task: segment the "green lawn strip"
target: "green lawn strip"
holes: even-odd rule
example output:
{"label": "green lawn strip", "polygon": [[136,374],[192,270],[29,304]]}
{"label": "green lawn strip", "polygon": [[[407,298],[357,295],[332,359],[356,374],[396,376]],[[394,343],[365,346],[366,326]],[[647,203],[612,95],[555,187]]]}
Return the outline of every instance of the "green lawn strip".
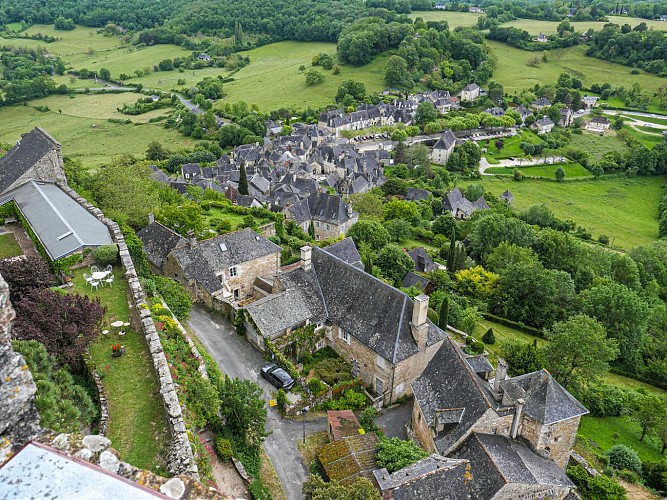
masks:
{"label": "green lawn strip", "polygon": [[661,460],[659,440],[651,436],[646,436],[643,442],[639,440],[641,433],[640,426],[625,417],[601,417],[583,416],[581,421],[577,436],[584,439],[588,447],[599,452],[603,452],[617,444],[623,444],[635,450],[643,461],[657,461]]}
{"label": "green lawn strip", "polygon": [[[502,26],[509,26],[524,30],[533,35],[537,35],[541,33],[548,35],[555,34],[560,23],[557,21],[553,21],[526,19],[517,19],[506,22]],[[628,24],[634,27],[643,22],[647,23],[649,29],[660,30],[667,30],[667,23],[659,21],[630,17],[620,16],[608,16],[611,22],[621,25]],[[597,31],[602,30],[607,21],[570,21],[573,29],[580,33],[584,33],[590,29]]]}
{"label": "green lawn strip", "polygon": [[403,248],[414,249],[412,248],[422,247],[428,250],[438,251],[440,249],[436,246],[428,243],[421,240],[413,239],[407,239],[397,244]]}
{"label": "green lawn strip", "polygon": [[522,167],[493,167],[486,169],[485,173],[508,175],[513,175],[514,168],[518,168],[526,177],[539,177],[553,179],[555,178],[555,172],[560,166],[566,171],[566,178],[576,178],[593,177],[590,172],[578,163],[573,162],[567,163],[559,163],[540,165],[534,165]]}
{"label": "green lawn strip", "polygon": [[[122,459],[138,467],[163,473],[165,456],[168,439],[165,416],[149,350],[142,333],[130,328],[126,328],[126,335],[118,336],[118,329],[108,325],[117,320],[128,322],[130,318],[127,292],[128,286],[120,269],[116,269],[113,287],[101,286],[98,291],[92,290],[85,282],[83,274],[87,269],[75,271],[73,293],[82,293],[92,298],[98,297],[107,310],[105,329],[109,329],[109,334],[100,336],[90,349],[91,354],[97,365],[99,372],[104,375],[102,381],[108,395],[109,413],[109,423],[108,434],[114,448],[118,450]],[[112,344],[125,345],[126,353],[118,358],[112,358]]]}
{"label": "green lawn strip", "polygon": [[[215,207],[211,207],[209,211],[204,211],[203,214],[206,219],[207,223],[213,218],[221,218],[230,221],[232,227],[232,231],[236,230],[241,225],[244,223],[244,219],[246,215],[239,214],[231,211]],[[271,222],[269,220],[253,217],[258,226]]]}
{"label": "green lawn strip", "polygon": [[[638,140],[641,144],[650,149],[654,147],[657,144],[663,142],[663,137],[660,133],[655,131],[655,129],[648,127],[637,126],[636,128],[624,124],[623,129],[629,135]],[[643,133],[641,130],[648,132],[649,133]]]}
{"label": "green lawn strip", "polygon": [[426,22],[431,21],[447,21],[450,29],[460,26],[468,27],[475,26],[481,14],[477,13],[436,10],[430,11],[414,11],[408,16],[412,19],[421,18]]}
{"label": "green lawn strip", "polygon": [[591,232],[595,238],[602,234],[609,236],[613,241],[614,246],[626,249],[656,240],[658,235],[657,207],[664,192],[664,177],[608,178],[559,183],[540,179],[527,179],[517,182],[507,177],[483,176],[480,180],[459,182],[459,188],[464,189],[472,183],[481,183],[484,188],[497,196],[508,189],[514,194],[514,207],[520,211],[536,204],[546,204],[560,219],[571,219]]}
{"label": "green lawn strip", "polygon": [[3,259],[16,256],[23,255],[23,252],[15,237],[13,233],[9,233],[0,235],[0,259]]}

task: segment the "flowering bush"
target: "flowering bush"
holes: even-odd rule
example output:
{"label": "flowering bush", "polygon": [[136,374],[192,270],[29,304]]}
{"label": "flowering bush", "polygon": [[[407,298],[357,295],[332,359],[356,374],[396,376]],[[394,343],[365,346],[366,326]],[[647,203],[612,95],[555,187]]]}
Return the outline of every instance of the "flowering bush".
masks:
{"label": "flowering bush", "polygon": [[113,352],[117,352],[121,350],[121,345],[117,344],[113,344],[111,347]]}

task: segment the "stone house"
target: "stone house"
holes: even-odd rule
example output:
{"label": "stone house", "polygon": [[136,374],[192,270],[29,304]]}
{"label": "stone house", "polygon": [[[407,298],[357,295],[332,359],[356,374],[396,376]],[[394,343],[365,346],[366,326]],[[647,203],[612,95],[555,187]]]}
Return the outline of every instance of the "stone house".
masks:
{"label": "stone house", "polygon": [[449,158],[456,144],[456,138],[454,134],[451,130],[446,130],[433,147],[430,156],[433,162],[440,165],[446,165]]}
{"label": "stone house", "polygon": [[542,97],[531,103],[531,106],[535,109],[539,111],[540,111],[545,108],[549,107],[553,104],[545,97]]}
{"label": "stone house", "polygon": [[352,211],[351,205],[345,204],[343,198],[325,193],[313,193],[307,198],[285,209],[286,219],[295,221],[303,231],[307,232],[312,222],[314,228],[316,241],[330,238],[337,238],[346,234],[350,228],[358,219],[358,214]]}
{"label": "stone house", "polygon": [[253,296],[255,279],[259,276],[272,276],[279,270],[280,262],[281,248],[249,228],[201,241],[189,238],[186,244],[174,247],[167,255],[161,268],[162,274],[178,281],[184,285],[194,300],[210,306],[214,297],[230,302],[243,301]]}
{"label": "stone house", "polygon": [[558,125],[562,127],[567,127],[571,126],[574,121],[574,113],[571,108],[565,108],[561,109],[560,114],[560,119]]}
{"label": "stone house", "polygon": [[532,127],[538,135],[541,135],[552,132],[554,126],[554,122],[547,116],[543,116],[543,118],[536,120]]}
{"label": "stone house", "polygon": [[591,96],[585,95],[582,99],[582,103],[584,104],[586,108],[590,109],[591,108],[596,107],[600,104],[598,103],[599,97],[595,96]]}
{"label": "stone house", "polygon": [[153,214],[149,214],[149,225],[137,232],[137,236],[142,241],[148,262],[154,274],[160,274],[165,261],[168,255],[173,249],[187,245],[187,240],[174,231],[154,220]]}
{"label": "stone house", "polygon": [[275,339],[305,324],[313,324],[322,335],[318,348],[329,345],[352,365],[353,375],[362,379],[365,385],[377,395],[380,403],[389,404],[402,396],[412,394],[410,383],[420,375],[445,339],[446,334],[427,319],[429,297],[422,295],[412,300],[402,292],[366,273],[361,269],[329,253],[326,249],[303,247],[300,267],[275,275],[272,294],[246,306],[246,329],[249,340],[261,349],[267,337]]}
{"label": "stone house", "polygon": [[464,220],[469,218],[474,211],[482,209],[485,210],[490,209],[486,201],[483,197],[473,203],[465,198],[458,187],[446,193],[443,199],[443,209],[448,211],[458,220]]}
{"label": "stone house", "polygon": [[610,128],[611,124],[607,118],[603,116],[597,116],[588,123],[586,127],[587,130],[593,132],[604,132]]}
{"label": "stone house", "polygon": [[480,96],[481,88],[475,83],[471,83],[462,89],[460,96],[460,101],[472,101]]}

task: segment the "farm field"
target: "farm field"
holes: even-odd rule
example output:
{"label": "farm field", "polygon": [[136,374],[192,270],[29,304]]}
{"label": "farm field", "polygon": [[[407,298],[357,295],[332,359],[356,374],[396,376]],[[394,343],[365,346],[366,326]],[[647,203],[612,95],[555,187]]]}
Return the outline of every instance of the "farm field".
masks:
{"label": "farm field", "polygon": [[[607,235],[616,247],[627,249],[656,240],[659,228],[656,213],[658,204],[664,192],[664,177],[614,178],[577,181],[560,183],[548,180],[534,179],[517,182],[507,178],[497,178],[486,176],[479,181],[485,189],[498,196],[508,188],[515,196],[514,206],[519,210],[524,210],[535,204],[546,204],[560,219],[571,219],[591,232],[595,238],[602,234]],[[460,182],[459,187],[463,188],[472,182]]]}
{"label": "farm field", "polygon": [[607,153],[614,151],[624,154],[630,151],[628,146],[619,138],[609,132],[605,136],[584,131],[582,134],[572,134],[568,148],[580,149],[589,153],[594,160],[598,160]]}
{"label": "farm field", "polygon": [[[114,156],[129,154],[143,157],[149,142],[156,140],[173,150],[183,147],[191,148],[195,142],[173,130],[168,130],[156,124],[138,123],[132,125],[107,122],[107,118],[130,118],[139,122],[145,122],[153,113],[162,114],[167,110],[161,110],[134,117],[128,117],[117,112],[116,108],[124,102],[134,102],[139,95],[127,93],[125,94],[81,95],[74,97],[56,95],[33,101],[27,106],[16,106],[0,108],[0,142],[7,142],[13,144],[19,140],[22,134],[27,132],[36,126],[42,127],[63,145],[63,154],[68,157],[80,159],[88,166],[96,166],[109,161]],[[32,106],[49,106],[50,112],[39,112]]]}
{"label": "farm field", "polygon": [[637,139],[640,143],[649,148],[653,148],[657,144],[663,141],[663,137],[660,130],[645,126],[634,126],[624,125],[623,130],[633,137]]}
{"label": "farm field", "polygon": [[590,57],[585,56],[585,47],[579,46],[563,49],[556,49],[548,52],[548,62],[540,63],[538,67],[532,67],[527,64],[530,60],[536,57],[536,53],[517,49],[503,43],[492,41],[487,41],[491,54],[496,57],[493,79],[503,84],[506,92],[510,94],[530,88],[537,84],[554,84],[561,73],[567,73],[582,80],[585,87],[590,87],[591,84],[607,82],[613,85],[631,87],[633,83],[638,83],[644,91],[656,92],[667,80],[644,72],[638,75],[631,75],[631,68],[617,64]]}
{"label": "farm field", "polygon": [[458,12],[450,11],[435,10],[431,11],[414,11],[408,16],[412,19],[419,17],[426,21],[447,21],[450,29],[460,26],[468,27],[469,26],[475,26],[481,14],[466,12]]}
{"label": "farm field", "polygon": [[[556,33],[559,22],[555,21],[536,20],[526,19],[517,19],[503,24],[503,26],[510,26],[525,30],[532,35],[537,35],[541,33],[548,35]],[[655,30],[667,30],[667,23],[659,21],[647,20],[636,18],[617,16],[609,16],[610,22],[617,24],[622,25],[627,23],[634,27],[644,21],[649,27]],[[585,21],[579,22],[570,21],[576,31],[582,33],[592,29],[598,31],[603,28],[606,22]]]}
{"label": "farm field", "polygon": [[534,165],[522,167],[495,167],[487,168],[485,173],[505,175],[513,175],[514,168],[518,168],[526,177],[540,177],[552,179],[555,178],[555,172],[560,166],[566,171],[566,178],[579,178],[592,177],[592,173],[575,161],[568,163],[561,163],[538,165]]}

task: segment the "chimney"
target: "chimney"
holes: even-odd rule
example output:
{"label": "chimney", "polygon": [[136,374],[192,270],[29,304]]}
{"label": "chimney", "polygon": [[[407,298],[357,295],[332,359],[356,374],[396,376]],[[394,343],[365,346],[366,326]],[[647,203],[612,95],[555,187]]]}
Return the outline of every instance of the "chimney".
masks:
{"label": "chimney", "polygon": [[506,362],[503,358],[498,358],[497,366],[495,375],[494,384],[494,392],[499,400],[502,396],[502,390],[500,386],[500,382],[505,380],[507,374],[507,370],[508,366]]}
{"label": "chimney", "polygon": [[428,313],[429,297],[423,294],[415,297],[414,301],[411,327],[413,336],[420,351],[424,349],[426,346],[428,330],[427,315]]}
{"label": "chimney", "polygon": [[309,246],[304,246],[300,248],[301,254],[301,266],[305,271],[309,271],[311,268],[311,264],[312,248]]}
{"label": "chimney", "polygon": [[514,415],[511,428],[511,436],[514,440],[517,436],[519,425],[520,425],[525,401],[523,398],[519,398],[516,402]]}
{"label": "chimney", "polygon": [[189,231],[187,234],[188,245],[192,248],[196,247],[197,243],[197,240],[193,231]]}
{"label": "chimney", "polygon": [[149,224],[153,224],[155,220],[154,215],[153,213],[149,213],[148,216],[148,222]]}

